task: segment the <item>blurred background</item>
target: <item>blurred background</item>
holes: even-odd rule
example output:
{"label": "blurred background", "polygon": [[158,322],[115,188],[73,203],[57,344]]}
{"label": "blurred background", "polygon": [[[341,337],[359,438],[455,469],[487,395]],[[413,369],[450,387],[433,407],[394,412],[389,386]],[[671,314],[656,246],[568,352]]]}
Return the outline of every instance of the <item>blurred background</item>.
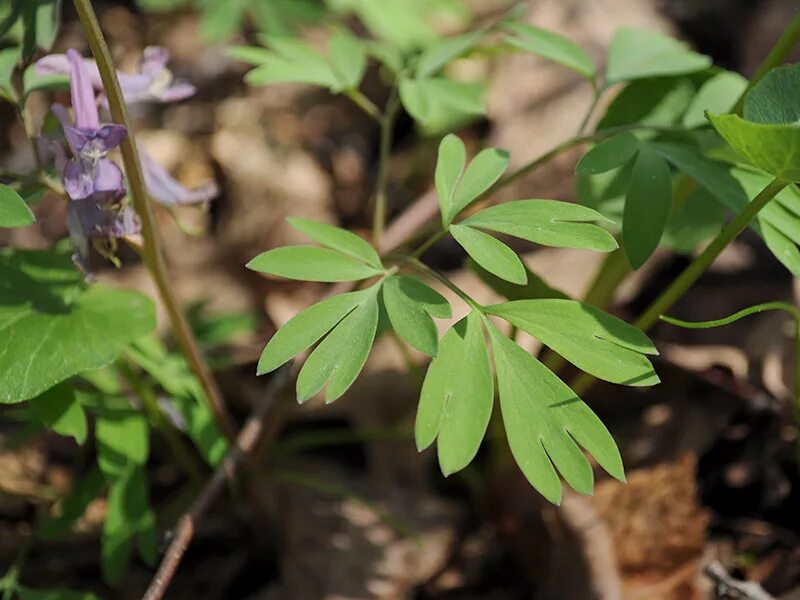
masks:
{"label": "blurred background", "polygon": [[[448,479],[442,478],[431,452],[417,455],[411,432],[419,385],[392,340],[378,340],[360,382],[333,407],[315,403],[293,410],[282,433],[260,466],[269,475],[255,480],[258,507],[236,488],[217,501],[202,523],[166,598],[240,599],[393,598],[446,599],[588,598],[683,599],[715,597],[702,567],[717,558],[734,575],[757,581],[778,598],[800,598],[800,480],[795,452],[796,427],[791,407],[792,322],[771,313],[720,330],[695,332],[660,326],[651,334],[662,352],[656,366],[664,384],[645,390],[598,385],[587,398],[618,440],[628,471],[628,485],[600,478],[594,497],[567,495],[560,509],[548,505],[528,486],[513,464],[491,464],[483,451],[473,467]],[[214,177],[222,193],[204,212],[189,208],[159,216],[175,288],[210,335],[205,339],[234,412],[243,418],[264,393],[265,381],[255,377],[255,364],[266,340],[295,313],[318,298],[322,285],[272,281],[243,268],[248,259],[267,249],[303,240],[284,220],[299,215],[368,233],[368,206],[377,174],[378,126],[347,99],[305,86],[247,87],[242,81],[248,67],[224,54],[226,44],[252,42],[263,23],[233,18],[238,0],[217,0],[216,12],[204,16],[190,3],[149,1],[94,3],[119,68],[134,70],[146,45],[169,48],[174,74],[198,86],[196,97],[176,105],[135,107],[137,137],[182,183],[192,186]],[[723,67],[751,75],[798,8],[796,0],[463,0],[463,10],[431,25],[449,34],[494,18],[516,3],[528,21],[575,39],[601,64],[613,32],[625,24],[680,36]],[[458,130],[471,148],[490,145],[509,150],[513,169],[572,135],[592,96],[577,75],[528,54],[463,60],[454,65],[461,77],[488,80],[488,117]],[[0,570],[10,566],[42,506],[68,488],[87,451],[53,436],[41,435],[0,449]],[[689,320],[716,318],[760,301],[796,298],[792,277],[752,234],[734,244],[674,311]],[[136,561],[118,589],[104,586],[99,571],[99,534],[105,514],[104,499],[94,500],[72,534],[36,545],[25,564],[24,581],[96,591],[101,598],[140,598],[153,569]],[[390,215],[394,218],[430,189],[439,137],[422,134],[406,114],[397,123],[389,168]],[[525,257],[530,267],[556,288],[579,296],[591,281],[602,257],[579,251],[533,248]],[[687,258],[663,252],[621,288],[611,310],[625,319],[635,315],[687,264]],[[574,166],[578,149],[502,191],[498,198],[575,198]],[[187,501],[167,449],[156,446],[150,467],[152,495],[162,533],[170,528]],[[36,206],[37,226],[0,232],[0,246],[48,247],[66,236],[63,201],[47,197]],[[490,299],[477,277],[462,267],[464,257],[456,243],[441,242],[425,257],[479,300]],[[9,109],[0,108],[0,153],[4,165],[31,163],[26,137]],[[124,269],[102,266],[99,279],[155,293],[144,269],[132,253],[121,252]],[[88,49],[70,2],[66,1],[55,51]],[[361,89],[381,107],[389,92],[373,66]],[[303,35],[315,37],[314,13],[325,8],[310,0]],[[11,420],[2,419],[6,442],[17,433]],[[49,99],[34,97],[44,115]]]}

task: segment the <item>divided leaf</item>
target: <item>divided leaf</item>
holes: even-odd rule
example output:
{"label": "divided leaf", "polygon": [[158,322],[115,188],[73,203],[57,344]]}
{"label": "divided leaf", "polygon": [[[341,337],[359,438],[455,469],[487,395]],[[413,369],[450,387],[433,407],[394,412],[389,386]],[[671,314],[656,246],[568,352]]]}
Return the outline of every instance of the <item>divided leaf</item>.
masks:
{"label": "divided leaf", "polygon": [[266,346],[258,363],[257,374],[262,375],[275,370],[317,342],[339,323],[347,315],[357,307],[369,299],[371,290],[364,290],[334,296],[311,306],[297,314],[275,333]]}
{"label": "divided leaf", "polygon": [[672,205],[672,176],[669,165],[661,156],[647,148],[643,148],[636,158],[625,202],[622,233],[623,247],[631,266],[638,268],[642,266],[657,248],[669,221]]}
{"label": "divided leaf", "polygon": [[417,60],[415,68],[415,77],[420,78],[430,77],[437,74],[450,62],[466,54],[475,47],[484,35],[484,31],[480,30],[462,35],[441,40],[426,46]]}
{"label": "divided leaf", "polygon": [[30,209],[22,198],[13,190],[7,186],[0,184],[0,228],[11,228],[24,227],[33,224],[35,220],[34,216]]}
{"label": "divided leaf", "polygon": [[498,316],[531,335],[573,364],[591,375],[613,383],[635,386],[655,385],[659,379],[646,355],[654,355],[658,352],[646,335],[635,327],[590,305],[570,300],[552,299],[514,301],[492,306],[487,309],[490,313]]}
{"label": "divided leaf", "polygon": [[546,246],[587,249],[603,252],[614,251],[618,246],[612,235],[593,222],[607,220],[595,210],[576,204],[551,200],[536,200],[512,201],[487,208],[461,221],[460,225],[470,226],[508,235]]}
{"label": "divided leaf", "polygon": [[594,64],[582,48],[567,38],[555,32],[518,22],[510,22],[504,25],[512,34],[506,39],[512,45],[562,65],[590,80],[594,78],[596,71]]}
{"label": "divided leaf", "polygon": [[314,396],[325,387],[325,402],[330,403],[342,396],[353,383],[365,364],[376,335],[379,311],[377,295],[380,289],[380,283],[363,292],[363,299],[354,309],[344,316],[308,357],[297,378],[297,399],[302,403]]}
{"label": "divided leaf", "polygon": [[496,149],[484,149],[466,166],[466,149],[459,137],[449,133],[440,144],[436,170],[435,181],[442,217],[443,226],[447,227],[457,215],[461,211],[487,191],[498,181],[507,168],[509,159],[507,152]]}
{"label": "divided leaf", "polygon": [[485,113],[484,98],[485,87],[479,83],[454,81],[443,77],[410,78],[402,77],[399,84],[399,95],[405,109],[421,126],[425,132],[430,133],[445,131],[475,119]]}
{"label": "divided leaf", "polygon": [[430,356],[435,356],[438,352],[438,330],[431,316],[448,319],[451,315],[451,309],[446,299],[438,293],[417,279],[401,276],[393,276],[386,279],[382,289],[384,306],[393,329],[407,342],[413,347]]}
{"label": "divided leaf", "polygon": [[295,280],[325,282],[357,281],[382,274],[382,270],[338,251],[312,246],[288,246],[267,251],[253,258],[246,266],[252,270]]}
{"label": "divided leaf", "polygon": [[300,218],[288,218],[288,222],[294,228],[300,231],[315,241],[327,247],[360,260],[377,269],[383,268],[379,255],[373,247],[365,240],[359,236],[347,230],[324,223]]}
{"label": "divided leaf", "polygon": [[506,245],[490,235],[465,225],[450,225],[450,232],[453,237],[464,249],[473,260],[488,271],[493,274],[512,283],[522,285],[527,282],[527,276],[525,266],[515,252]]}
{"label": "divided leaf", "polygon": [[627,27],[619,30],[616,34],[609,49],[606,77],[606,85],[638,79],[692,73],[709,68],[712,64],[711,57],[693,52],[682,42],[654,31],[642,30]]}
{"label": "divided leaf", "polygon": [[473,311],[446,332],[441,341],[439,354],[429,366],[422,389],[415,425],[415,437],[418,450],[422,451],[436,441],[440,467],[445,477],[466,467],[476,455],[487,429],[491,414],[494,396],[492,375],[480,316]]}
{"label": "divided leaf", "polygon": [[598,417],[569,387],[537,360],[491,325],[489,329],[498,384],[501,409],[509,445],[515,460],[532,486],[551,502],[559,504],[561,500],[561,484],[556,469],[572,488],[583,494],[592,494],[594,472],[579,446],[589,452],[609,474],[621,481],[625,480],[621,457],[613,438]]}

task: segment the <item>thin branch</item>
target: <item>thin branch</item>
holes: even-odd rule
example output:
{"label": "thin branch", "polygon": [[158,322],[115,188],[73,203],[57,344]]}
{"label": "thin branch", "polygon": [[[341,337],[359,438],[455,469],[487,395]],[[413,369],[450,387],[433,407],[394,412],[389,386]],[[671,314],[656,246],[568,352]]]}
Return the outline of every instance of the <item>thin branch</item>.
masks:
{"label": "thin branch", "polygon": [[714,582],[717,596],[720,598],[730,600],[775,600],[775,597],[765,591],[758,583],[738,580],[730,576],[722,564],[718,561],[714,561],[703,570],[706,576]]}
{"label": "thin branch", "polygon": [[109,50],[90,0],[73,0],[99,70],[113,120],[127,128],[128,135],[120,147],[129,186],[129,192],[141,222],[141,232],[143,239],[143,259],[158,289],[159,295],[169,316],[175,336],[192,370],[200,381],[213,414],[221,429],[230,440],[234,440],[235,432],[234,422],[227,411],[222,394],[199,348],[185,315],[171,286],[152,204],[145,183],[141,165],[127,109]]}
{"label": "thin branch", "polygon": [[286,366],[275,373],[270,381],[262,401],[257,405],[237,436],[236,441],[188,511],[181,516],[172,535],[172,540],[164,556],[156,574],[141,600],[160,600],[164,595],[194,536],[196,523],[201,520],[212,504],[225,488],[227,483],[242,469],[253,455],[258,445],[278,434],[279,419],[270,418],[276,410],[280,409],[280,399],[290,378],[291,366]]}

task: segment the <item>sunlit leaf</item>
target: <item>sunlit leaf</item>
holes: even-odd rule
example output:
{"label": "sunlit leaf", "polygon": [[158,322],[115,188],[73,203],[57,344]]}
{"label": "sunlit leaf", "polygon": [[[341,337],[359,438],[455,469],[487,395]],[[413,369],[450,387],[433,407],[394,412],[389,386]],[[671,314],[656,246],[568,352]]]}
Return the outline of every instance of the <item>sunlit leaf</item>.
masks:
{"label": "sunlit leaf", "polygon": [[483,37],[484,31],[477,31],[441,40],[426,46],[416,62],[415,72],[416,78],[423,78],[435,75],[450,62],[469,52]]}
{"label": "sunlit leaf", "polygon": [[595,74],[595,67],[591,60],[582,48],[567,38],[557,33],[534,26],[516,22],[510,22],[504,26],[514,34],[507,38],[508,42],[515,46],[567,67],[591,80]]}
{"label": "sunlit leaf", "polygon": [[451,309],[446,299],[426,285],[416,279],[402,276],[394,276],[386,279],[383,286],[383,299],[387,314],[393,329],[407,342],[413,347],[430,356],[435,356],[438,352],[438,330],[431,317],[448,318],[451,314]]}
{"label": "sunlit leaf", "polygon": [[95,434],[98,464],[102,472],[108,476],[118,476],[127,471],[130,465],[145,465],[149,455],[149,427],[146,419],[141,412],[131,409],[104,411],[97,419]]}
{"label": "sunlit leaf", "polygon": [[523,285],[527,280],[526,270],[521,260],[513,250],[492,236],[481,231],[464,225],[451,225],[450,232],[455,239],[473,260],[489,272],[512,283]]}
{"label": "sunlit leaf", "polygon": [[289,246],[266,251],[253,259],[245,266],[255,271],[296,280],[325,282],[354,281],[364,279],[381,274],[381,270],[340,252],[333,250],[311,246]]}
{"label": "sunlit leaf", "polygon": [[48,390],[30,401],[31,410],[36,417],[42,421],[44,425],[61,435],[73,437],[78,444],[82,444],[86,441],[87,429],[87,422],[85,413],[71,386],[64,384],[60,384]]}
{"label": "sunlit leaf", "polygon": [[30,225],[35,222],[35,217],[23,199],[13,190],[7,186],[0,184],[0,228],[11,228],[22,227]]}
{"label": "sunlit leaf", "polygon": [[298,218],[289,218],[288,221],[290,225],[318,243],[360,260],[378,269],[383,268],[379,255],[373,247],[365,240],[352,232],[320,222]]}
{"label": "sunlit leaf", "polygon": [[477,83],[455,81],[441,77],[415,78],[403,77],[400,82],[399,91],[402,104],[408,112],[422,127],[427,132],[433,133],[446,130],[470,121],[484,114],[484,85]]}

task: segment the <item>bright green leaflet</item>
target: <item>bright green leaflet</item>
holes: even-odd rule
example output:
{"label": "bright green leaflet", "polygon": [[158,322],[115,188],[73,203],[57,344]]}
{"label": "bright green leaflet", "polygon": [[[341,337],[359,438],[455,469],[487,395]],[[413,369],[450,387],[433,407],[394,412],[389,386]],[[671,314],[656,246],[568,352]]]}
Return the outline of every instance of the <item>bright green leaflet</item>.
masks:
{"label": "bright green leaflet", "polygon": [[149,505],[149,488],[146,474],[142,468],[132,467],[112,482],[108,497],[107,515],[104,523],[101,558],[104,579],[112,584],[119,581],[124,573],[133,551],[133,545],[138,540],[139,552],[145,562],[151,565],[155,562],[157,554],[156,524],[155,515]]}
{"label": "bright green leaflet", "polygon": [[418,450],[422,451],[436,441],[440,467],[445,477],[466,467],[476,455],[487,429],[492,410],[494,393],[492,375],[480,316],[473,312],[449,329],[441,341],[439,355],[430,363],[422,389],[415,425],[415,437]]}
{"label": "bright green leaflet", "polygon": [[592,222],[606,220],[602,215],[590,208],[575,204],[550,200],[540,200],[521,200],[500,204],[481,211],[463,220],[460,224],[509,235],[542,245],[557,247],[590,249],[601,252],[614,251],[618,246],[613,236]]}
{"label": "bright green leaflet", "polygon": [[331,403],[343,395],[355,380],[365,364],[376,335],[379,311],[377,297],[380,286],[376,285],[368,290],[369,294],[362,303],[340,321],[336,327],[321,342],[308,357],[297,378],[297,400],[302,403],[314,396],[325,387],[325,402]]}
{"label": "bright green leaflet", "polygon": [[401,3],[394,0],[329,0],[325,3],[334,11],[342,13],[354,12],[375,37],[386,40],[405,51],[430,45],[436,38],[436,33],[427,22],[427,18],[436,5],[429,0],[405,0]]}
{"label": "bright green leaflet", "polygon": [[259,361],[257,373],[261,375],[275,370],[317,342],[324,336],[348,314],[359,305],[368,300],[371,292],[364,290],[337,295],[322,301],[300,312],[287,322],[270,340],[264,350]]}
{"label": "bright green leaflet", "polygon": [[591,494],[593,486],[593,475],[591,467],[578,445],[587,450],[608,473],[622,482],[625,478],[621,457],[613,438],[600,420],[574,392],[547,368],[512,341],[501,334],[493,325],[489,325],[493,356],[497,375],[501,409],[509,445],[516,462],[532,486],[551,502],[557,504],[561,501],[561,484],[555,468],[573,489],[581,493]]}
{"label": "bright green leaflet", "polygon": [[434,133],[448,130],[472,120],[484,114],[484,85],[477,83],[455,81],[441,77],[434,77],[414,79],[404,76],[399,83],[399,94],[403,105],[408,112],[421,126],[426,133]]}
{"label": "bright green leaflet", "polygon": [[505,27],[512,33],[506,40],[512,45],[562,65],[574,71],[588,79],[593,79],[595,75],[595,66],[582,48],[570,40],[557,33],[534,26],[516,22],[506,23]]}
{"label": "bright green leaflet", "polygon": [[85,288],[67,256],[50,253],[19,251],[0,252],[0,295],[5,301],[0,307],[0,338],[4,342],[0,348],[0,403],[15,403],[35,397],[56,384],[84,371],[100,368],[112,362],[130,342],[152,331],[155,326],[155,312],[151,300],[139,294],[98,285]]}
{"label": "bright green leaflet", "polygon": [[457,136],[450,134],[445,137],[440,144],[435,177],[435,183],[441,211],[443,227],[447,227],[458,213],[492,187],[500,178],[507,168],[509,157],[505,151],[494,149],[484,149],[466,166],[466,150],[462,141]]}
{"label": "bright green leaflet", "polygon": [[449,228],[451,234],[473,260],[488,271],[493,274],[512,283],[522,285],[527,282],[527,276],[524,264],[513,250],[492,236],[481,231],[464,225],[453,225]]}
{"label": "bright green leaflet", "polygon": [[311,246],[290,246],[273,249],[259,255],[250,261],[246,266],[255,271],[297,280],[325,282],[354,281],[369,278],[381,274],[382,270],[366,264],[349,256],[333,250]]}
{"label": "bright green leaflet", "polygon": [[23,94],[26,99],[31,92],[38,90],[69,90],[69,77],[60,75],[41,75],[36,72],[35,65],[30,65],[25,70],[23,74]]}
{"label": "bright green leaflet", "polygon": [[320,222],[298,218],[289,218],[288,222],[294,228],[300,231],[315,241],[327,247],[360,260],[377,269],[383,269],[380,257],[372,246],[365,240],[352,232]]}
{"label": "bright green leaflet", "polygon": [[87,431],[87,422],[85,413],[71,386],[64,384],[60,384],[51,388],[30,401],[30,406],[33,413],[45,426],[62,435],[73,437],[77,443],[82,445],[86,441]]}
{"label": "bright green leaflet", "polygon": [[623,166],[633,159],[640,149],[640,142],[632,133],[623,133],[604,140],[592,148],[581,158],[576,167],[577,175],[589,176],[604,173]]}
{"label": "bright green leaflet", "polygon": [[329,47],[331,64],[341,89],[353,89],[358,87],[362,79],[367,66],[367,55],[363,43],[356,37],[345,30],[337,30],[331,38]]}
{"label": "bright green leaflet", "polygon": [[131,409],[123,410],[106,411],[98,416],[95,433],[98,465],[105,476],[116,477],[125,473],[131,465],[145,465],[149,455],[149,427],[146,419],[141,412]]}
{"label": "bright green leaflet", "polygon": [[[12,82],[12,78],[20,57],[20,49],[17,47],[11,47],[0,50],[0,99],[5,99],[15,104],[17,100],[17,95]],[[0,206],[2,205],[2,201],[0,201]]]}
{"label": "bright green leaflet", "polygon": [[623,248],[632,267],[637,268],[642,266],[657,248],[669,221],[672,205],[672,175],[668,164],[661,156],[647,148],[642,148],[635,161],[625,202],[622,234]]}
{"label": "bright green leaflet", "polygon": [[478,31],[438,41],[426,47],[417,60],[415,68],[415,76],[419,79],[435,75],[451,61],[460,57],[472,50],[484,35],[484,31]]}
{"label": "bright green leaflet", "polygon": [[683,117],[683,126],[689,128],[699,127],[709,125],[705,115],[706,112],[719,113],[729,112],[734,106],[737,100],[747,87],[748,81],[738,73],[727,71],[723,71],[710,79],[703,84],[693,99]]}
{"label": "bright green leaflet", "polygon": [[5,228],[12,228],[28,226],[35,222],[34,216],[30,209],[22,198],[12,189],[4,185],[0,184],[0,227]]}
{"label": "bright green leaflet", "polygon": [[[696,84],[687,76],[676,76],[636,80],[628,83],[612,101],[597,126],[597,130],[628,125],[649,126],[678,126],[697,92]],[[640,131],[637,135],[641,140],[658,135],[654,132]]]}
{"label": "bright green leaflet", "polygon": [[657,384],[659,379],[646,355],[659,354],[652,343],[643,332],[619,319],[587,304],[570,300],[552,299],[514,301],[489,307],[487,311],[500,317],[536,338],[579,368],[601,379],[614,383],[635,386],[648,386]]}
{"label": "bright green leaflet", "polygon": [[656,32],[623,27],[616,34],[609,49],[606,77],[607,85],[644,78],[691,73],[706,69],[712,65],[712,58],[691,51],[684,43]]}
{"label": "bright green leaflet", "polygon": [[446,299],[426,285],[416,279],[402,276],[393,276],[385,280],[382,290],[384,306],[393,329],[407,342],[413,347],[430,356],[435,356],[438,352],[438,330],[431,316],[446,318],[451,317],[451,309]]}

